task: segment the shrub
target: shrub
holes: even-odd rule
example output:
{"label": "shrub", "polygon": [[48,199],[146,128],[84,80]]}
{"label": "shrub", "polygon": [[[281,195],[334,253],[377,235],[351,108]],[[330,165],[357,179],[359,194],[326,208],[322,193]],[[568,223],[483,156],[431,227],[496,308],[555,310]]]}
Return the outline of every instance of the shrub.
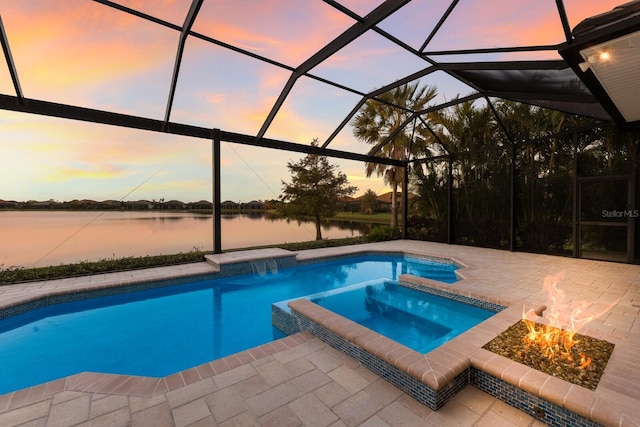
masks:
{"label": "shrub", "polygon": [[402,235],[400,229],[396,227],[384,226],[377,226],[372,229],[367,236],[367,240],[370,242],[376,242],[392,240],[400,239]]}
{"label": "shrub", "polygon": [[56,279],[61,278],[121,271],[195,262],[202,262],[204,258],[204,253],[195,247],[192,252],[169,255],[159,255],[139,257],[133,257],[102,259],[95,262],[84,261],[74,264],[67,264],[34,268],[14,267],[4,268],[0,264],[0,285],[21,282]]}

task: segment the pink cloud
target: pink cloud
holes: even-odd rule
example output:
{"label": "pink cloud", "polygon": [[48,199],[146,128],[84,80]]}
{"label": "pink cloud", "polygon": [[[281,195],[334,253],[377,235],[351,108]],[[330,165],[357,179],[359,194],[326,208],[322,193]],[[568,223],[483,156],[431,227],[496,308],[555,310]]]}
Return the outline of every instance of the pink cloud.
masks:
{"label": "pink cloud", "polygon": [[67,167],[55,168],[48,173],[46,180],[49,182],[55,182],[66,181],[76,179],[110,179],[124,177],[132,174],[128,171],[113,165],[103,165],[99,168],[97,168],[93,165],[88,165],[85,167]]}
{"label": "pink cloud", "polygon": [[[464,49],[484,47],[518,46],[554,44],[563,42],[565,38],[557,7],[554,2],[533,2],[526,0],[498,1],[472,0],[467,2],[460,2],[434,39],[429,49]],[[610,10],[622,2],[619,0],[564,0],[565,7],[571,29],[585,18]]]}
{"label": "pink cloud", "polygon": [[140,19],[93,2],[57,1],[46,0],[35,3],[14,2],[3,11],[3,19],[25,95],[36,93],[39,97],[51,91],[59,91],[82,86],[99,86],[154,67],[163,62],[172,61],[177,34],[170,30],[159,30],[157,25],[152,26]]}
{"label": "pink cloud", "polygon": [[607,12],[620,5],[626,3],[626,0],[592,0],[588,1],[582,0],[564,0],[565,7],[569,22],[572,29],[583,20],[596,15]]}
{"label": "pink cloud", "polygon": [[206,103],[216,105],[225,105],[227,99],[227,95],[223,93],[210,93],[212,94],[207,94],[205,95],[205,99]]}
{"label": "pink cloud", "polygon": [[190,1],[180,0],[128,0],[125,2],[119,2],[131,8],[178,25],[182,25],[190,7],[191,3]]}
{"label": "pink cloud", "polygon": [[[565,37],[561,25],[562,25],[556,7],[551,12],[532,19],[530,26],[519,31],[515,27],[513,30],[519,37],[522,44],[532,45],[541,44],[553,44],[565,42]],[[570,27],[572,29],[583,20],[587,18],[610,10],[619,4],[619,0],[585,1],[565,0],[565,8]]]}
{"label": "pink cloud", "polygon": [[205,2],[194,25],[194,30],[221,40],[241,47],[264,56],[273,58],[288,65],[296,66],[308,58],[351,25],[353,21],[341,13],[321,2],[306,2],[279,0],[258,1],[244,1],[224,2]]}

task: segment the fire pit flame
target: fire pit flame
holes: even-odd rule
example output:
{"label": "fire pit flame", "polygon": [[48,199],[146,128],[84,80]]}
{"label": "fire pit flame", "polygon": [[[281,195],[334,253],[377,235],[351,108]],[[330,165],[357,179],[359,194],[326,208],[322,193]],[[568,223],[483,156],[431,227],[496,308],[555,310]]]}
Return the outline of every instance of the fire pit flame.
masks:
{"label": "fire pit flame", "polygon": [[[554,364],[559,357],[570,362],[575,362],[572,353],[572,348],[581,341],[575,338],[576,332],[585,325],[595,318],[608,311],[617,301],[612,304],[601,313],[595,314],[593,310],[589,310],[589,304],[585,301],[575,301],[567,302],[565,293],[557,288],[557,284],[563,277],[563,273],[546,277],[543,284],[543,289],[548,295],[550,308],[547,316],[548,324],[538,324],[535,320],[542,316],[547,307],[543,306],[535,310],[523,311],[523,320],[529,332],[522,338],[525,345],[525,350],[534,345],[538,347],[541,354]],[[588,369],[593,359],[585,354],[581,354],[579,363],[571,364],[581,369]]]}
{"label": "fire pit flame", "polygon": [[579,366],[580,369],[585,369],[591,364],[592,360],[592,358],[591,357],[587,357],[585,354],[581,354],[581,362]]}
{"label": "fire pit flame", "polygon": [[[569,361],[573,361],[573,357],[570,350],[581,341],[574,338],[576,332],[574,331],[561,329],[550,325],[544,325],[538,324],[531,320],[523,316],[523,322],[527,325],[528,333],[522,338],[525,345],[525,349],[532,345],[537,345],[540,349],[541,353],[552,362],[558,355]],[[582,370],[588,367],[592,360],[583,354],[579,366]]]}

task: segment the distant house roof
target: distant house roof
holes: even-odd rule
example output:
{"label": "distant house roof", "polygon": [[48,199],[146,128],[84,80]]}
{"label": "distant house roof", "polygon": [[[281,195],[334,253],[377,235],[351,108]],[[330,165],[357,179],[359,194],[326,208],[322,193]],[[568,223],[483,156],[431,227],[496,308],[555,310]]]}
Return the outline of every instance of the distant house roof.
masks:
{"label": "distant house roof", "polygon": [[[388,192],[377,196],[377,200],[387,203],[391,203],[392,199],[392,192]],[[411,200],[418,197],[419,196],[415,194],[410,192],[408,194],[408,199]],[[402,200],[402,194],[403,193],[399,192],[397,194],[398,200]]]}
{"label": "distant house roof", "polygon": [[352,202],[360,200],[362,196],[357,198],[355,198],[348,196],[344,196],[340,197],[340,200],[346,202]]}

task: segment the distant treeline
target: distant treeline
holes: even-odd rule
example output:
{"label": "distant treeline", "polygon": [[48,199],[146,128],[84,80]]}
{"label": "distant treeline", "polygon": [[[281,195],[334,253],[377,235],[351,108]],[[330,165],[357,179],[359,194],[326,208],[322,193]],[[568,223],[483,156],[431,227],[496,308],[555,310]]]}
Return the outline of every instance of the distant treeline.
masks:
{"label": "distant treeline", "polygon": [[[185,202],[177,200],[166,200],[162,198],[157,200],[118,201],[114,200],[96,201],[87,199],[66,201],[60,201],[53,199],[46,201],[31,200],[27,201],[9,201],[0,199],[0,209],[11,210],[125,210],[138,211],[159,210],[182,211],[212,211],[212,205],[210,201],[203,200],[195,202]],[[340,199],[341,204],[340,209],[347,212],[361,212],[369,214],[390,212],[392,194],[388,192],[378,196],[370,190],[358,198],[346,197]],[[229,200],[220,203],[221,210],[229,212],[266,211],[274,211],[282,208],[283,202],[276,199],[269,200],[254,200],[247,202],[237,202]],[[412,203],[417,196],[409,192],[409,199]],[[397,200],[402,200],[400,192]]]}
{"label": "distant treeline", "polygon": [[[6,201],[0,199],[0,209],[31,210],[139,210],[211,210],[213,206],[211,202],[204,200],[196,202],[184,202],[176,200],[164,201],[163,199],[157,200],[120,201],[110,200],[102,201],[86,200],[58,201],[54,200],[44,201],[37,201],[33,200],[21,202],[15,201]],[[267,210],[275,208],[276,201],[254,201],[243,203],[228,201],[224,201],[220,206],[222,210],[252,211]]]}

